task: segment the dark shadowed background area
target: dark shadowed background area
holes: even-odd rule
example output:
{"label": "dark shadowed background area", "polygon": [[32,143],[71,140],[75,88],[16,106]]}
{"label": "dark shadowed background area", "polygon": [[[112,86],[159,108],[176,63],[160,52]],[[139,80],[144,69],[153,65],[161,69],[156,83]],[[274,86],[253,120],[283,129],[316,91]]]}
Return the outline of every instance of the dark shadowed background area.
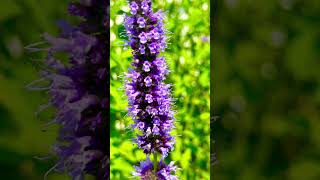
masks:
{"label": "dark shadowed background area", "polygon": [[[38,91],[29,91],[24,87],[31,82],[39,78],[37,66],[43,57],[43,52],[29,53],[23,48],[30,44],[42,41],[41,36],[44,32],[55,34],[59,31],[55,21],[61,19],[70,19],[67,15],[66,9],[68,0],[1,0],[0,4],[0,105],[0,179],[11,179],[38,180],[43,179],[44,174],[54,165],[54,158],[50,158],[45,160],[39,160],[35,158],[36,156],[43,157],[48,155],[51,151],[51,147],[56,137],[55,131],[55,127],[50,127],[46,129],[44,125],[51,117],[45,111],[36,118],[35,113],[40,105],[47,102],[46,94]],[[60,180],[67,179],[65,175],[59,175],[52,173],[48,179],[59,179]]]}
{"label": "dark shadowed background area", "polygon": [[227,180],[320,180],[320,74],[320,0],[268,0],[263,1],[243,0],[216,0],[212,9],[214,13],[213,25],[212,68],[213,114],[220,117],[214,126],[215,147],[219,164],[211,168],[214,179]]}

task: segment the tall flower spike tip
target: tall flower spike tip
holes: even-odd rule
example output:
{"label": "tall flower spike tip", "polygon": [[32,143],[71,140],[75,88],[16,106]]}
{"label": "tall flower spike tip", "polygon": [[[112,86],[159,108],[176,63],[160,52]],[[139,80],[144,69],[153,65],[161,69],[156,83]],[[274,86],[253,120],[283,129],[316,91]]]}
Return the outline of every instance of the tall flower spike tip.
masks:
{"label": "tall flower spike tip", "polygon": [[[68,173],[74,179],[83,179],[85,174],[91,174],[98,180],[109,180],[109,124],[108,120],[109,116],[108,108],[109,100],[108,94],[109,90],[109,64],[108,60],[109,54],[109,26],[108,22],[109,16],[109,2],[104,0],[79,0],[79,2],[70,3],[68,10],[71,15],[82,16],[82,21],[76,26],[72,26],[63,21],[58,22],[63,32],[56,38],[47,34],[44,35],[45,40],[50,44],[45,62],[46,68],[41,72],[41,76],[51,82],[49,92],[51,103],[56,108],[56,116],[54,121],[60,126],[59,136],[54,147],[54,151],[58,157],[58,161],[52,169],[55,171]],[[64,64],[55,57],[56,53],[65,53],[69,59],[68,66]]]}
{"label": "tall flower spike tip", "polygon": [[[159,55],[166,49],[166,38],[164,24],[163,25],[164,16],[161,11],[154,13],[152,10],[152,4],[150,0],[131,0],[129,2],[131,15],[125,17],[125,27],[128,38],[128,43],[132,50],[133,58],[132,67],[126,75],[125,89],[128,100],[128,111],[134,121],[133,127],[141,132],[133,141],[149,156],[146,161],[140,163],[133,175],[138,176],[143,180],[159,179],[160,180],[174,180],[178,178],[173,174],[177,168],[171,163],[167,166],[163,160],[174,148],[175,138],[170,134],[174,126],[174,113],[171,108],[172,100],[170,92],[170,85],[164,83],[167,74],[169,73],[165,58]],[[149,158],[150,154],[156,156],[161,153],[162,157],[159,163],[155,157],[153,164]]]}

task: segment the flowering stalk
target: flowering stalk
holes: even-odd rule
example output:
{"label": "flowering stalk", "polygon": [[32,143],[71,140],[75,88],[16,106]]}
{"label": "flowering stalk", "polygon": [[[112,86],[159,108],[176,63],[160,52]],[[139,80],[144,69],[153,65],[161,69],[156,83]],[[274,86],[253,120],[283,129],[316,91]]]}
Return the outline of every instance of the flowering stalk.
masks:
{"label": "flowering stalk", "polygon": [[[74,179],[83,179],[85,174],[91,174],[98,180],[104,180],[109,179],[109,122],[106,120],[109,118],[108,109],[109,99],[108,95],[109,89],[109,80],[108,76],[109,70],[109,31],[109,10],[109,2],[105,0],[79,0],[79,2],[70,3],[68,10],[71,15],[80,16],[83,20],[76,26],[72,26],[65,22],[60,22],[62,33],[57,37],[46,34],[44,36],[45,40],[51,45],[47,50],[47,56],[45,60],[45,69],[40,73],[44,80],[48,80],[51,84],[46,88],[35,87],[35,82],[31,86],[32,89],[47,89],[50,96],[50,103],[56,110],[56,118],[52,121],[60,126],[59,136],[54,147],[54,152],[58,157],[58,161],[55,166],[51,169],[60,172],[66,172]],[[63,53],[67,55],[69,60],[67,65],[56,58],[59,53]]]}
{"label": "flowering stalk", "polygon": [[[178,178],[173,174],[177,170],[172,161],[168,166],[164,162],[164,158],[167,157],[169,152],[173,150],[175,141],[174,137],[169,134],[174,126],[174,114],[171,108],[172,100],[170,93],[170,85],[164,83],[167,74],[169,73],[166,62],[164,57],[159,56],[160,52],[164,51],[166,47],[166,39],[164,24],[163,25],[164,16],[161,11],[153,13],[150,0],[130,0],[131,15],[125,17],[125,26],[128,39],[128,44],[132,49],[133,58],[132,67],[126,75],[125,88],[129,103],[128,111],[134,121],[133,128],[140,131],[134,141],[144,152],[148,156],[146,161],[140,163],[133,175],[139,177],[143,180],[150,180],[154,179],[165,180],[174,180]],[[149,157],[152,153],[154,156],[154,162],[152,163]],[[162,155],[160,162],[156,159],[158,153]]]}

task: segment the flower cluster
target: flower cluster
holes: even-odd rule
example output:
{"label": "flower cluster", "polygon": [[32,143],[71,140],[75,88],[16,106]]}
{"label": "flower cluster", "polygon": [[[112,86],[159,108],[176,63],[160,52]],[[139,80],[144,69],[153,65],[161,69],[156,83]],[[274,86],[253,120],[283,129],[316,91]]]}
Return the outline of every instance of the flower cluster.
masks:
{"label": "flower cluster", "polygon": [[[59,24],[62,31],[58,38],[45,33],[44,38],[50,45],[45,62],[45,68],[41,73],[43,79],[51,81],[47,91],[51,97],[50,103],[56,110],[56,116],[53,121],[60,126],[59,136],[53,150],[58,155],[58,163],[51,169],[60,172],[66,172],[74,179],[83,179],[85,174],[90,174],[101,180],[109,179],[109,123],[107,120],[109,117],[107,109],[109,105],[109,80],[108,76],[109,70],[109,64],[108,60],[109,54],[109,26],[108,22],[109,16],[109,5],[108,1],[102,0],[81,0],[77,2],[70,3],[68,10],[71,15],[80,16],[82,20],[77,26],[72,26],[63,20]],[[64,63],[56,57],[63,52],[68,56],[68,63]]]}
{"label": "flower cluster", "polygon": [[[131,16],[125,16],[125,27],[128,38],[127,44],[132,48],[133,59],[132,67],[126,75],[125,88],[129,103],[128,111],[134,121],[133,128],[141,131],[134,140],[141,149],[148,155],[160,153],[165,158],[169,152],[173,150],[175,141],[174,137],[169,134],[174,126],[174,114],[171,108],[172,100],[170,93],[170,85],[163,83],[169,71],[164,57],[158,55],[166,49],[166,42],[165,29],[163,24],[164,16],[161,10],[153,14],[150,0],[130,0]],[[137,169],[136,175],[138,175],[143,179],[144,176],[148,176],[149,170],[154,168],[152,164],[148,159],[141,167]],[[167,172],[165,164],[161,161],[155,172],[160,172],[152,175],[159,177],[157,179],[175,179],[173,178],[165,178],[170,176],[164,176],[162,170]]]}
{"label": "flower cluster", "polygon": [[137,166],[135,172],[133,172],[133,176],[136,177],[140,177],[141,180],[178,180],[177,176],[171,174],[175,174],[177,170],[177,168],[178,167],[174,166],[174,162],[172,162],[168,165],[163,162],[163,160],[161,160],[158,164],[158,169],[156,173],[153,172],[154,166],[149,157],[147,160],[142,162],[140,162],[140,166]]}

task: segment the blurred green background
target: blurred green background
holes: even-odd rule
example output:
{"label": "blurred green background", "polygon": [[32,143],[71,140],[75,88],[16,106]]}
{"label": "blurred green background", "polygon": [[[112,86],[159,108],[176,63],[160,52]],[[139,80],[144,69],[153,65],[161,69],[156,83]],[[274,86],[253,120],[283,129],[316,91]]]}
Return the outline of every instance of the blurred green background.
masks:
{"label": "blurred green background", "polygon": [[[210,140],[209,136],[210,132],[210,91],[210,49],[209,36],[210,32],[209,25],[209,0],[167,0],[165,1],[154,1],[153,10],[164,10],[167,14],[167,19],[165,22],[170,33],[169,47],[165,52],[171,72],[168,77],[167,83],[173,83],[173,97],[176,99],[174,108],[177,112],[175,116],[177,120],[176,124],[177,128],[173,134],[178,135],[175,150],[168,156],[167,161],[174,160],[181,169],[177,175],[183,180],[206,180],[210,179],[209,146]],[[133,134],[128,127],[133,122],[127,115],[126,107],[127,107],[126,97],[123,88],[123,74],[127,71],[129,64],[132,60],[130,50],[123,50],[124,31],[123,24],[123,14],[129,11],[126,0],[111,1],[111,57],[110,61],[111,71],[111,166],[111,179],[129,179],[133,170],[133,165],[138,165],[139,161],[145,160],[146,156],[132,143]]]}
{"label": "blurred green background", "polygon": [[216,140],[215,146],[220,163],[212,168],[214,179],[231,180],[320,180],[320,174],[320,79],[320,0],[269,0],[264,1],[242,0],[216,0],[214,4],[213,35],[213,42],[212,51],[213,61],[212,65],[213,111],[219,118],[214,125],[214,136]]}
{"label": "blurred green background", "polygon": [[[35,116],[38,106],[47,102],[47,98],[45,93],[25,90],[25,86],[34,80],[38,79],[37,61],[41,60],[45,55],[42,53],[29,53],[25,51],[24,46],[41,41],[41,34],[45,33],[58,34],[58,29],[55,22],[60,19],[70,19],[66,11],[68,0],[1,0],[0,5],[0,107],[0,179],[25,180],[42,180],[44,175],[54,164],[53,158],[45,160],[39,160],[35,158],[36,156],[43,157],[48,155],[51,151],[51,147],[56,137],[56,127],[50,127],[45,133],[43,124],[51,117],[45,112],[38,117]],[[62,175],[51,173],[48,180],[59,180],[68,179],[66,175]]]}

